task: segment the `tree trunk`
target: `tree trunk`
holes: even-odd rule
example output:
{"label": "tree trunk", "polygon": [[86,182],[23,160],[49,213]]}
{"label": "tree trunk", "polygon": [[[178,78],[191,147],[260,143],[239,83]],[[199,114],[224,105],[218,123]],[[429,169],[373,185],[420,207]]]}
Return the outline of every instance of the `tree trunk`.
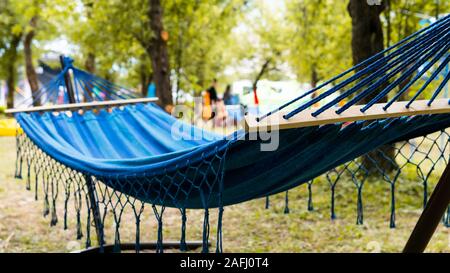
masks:
{"label": "tree trunk", "polygon": [[[86,57],[85,63],[84,65],[87,72],[94,74],[96,69],[95,64],[95,54],[89,52]],[[83,96],[83,102],[88,102],[91,100],[95,99],[96,96],[93,94],[89,88],[85,88],[84,92],[85,96]],[[105,100],[107,100],[107,97],[105,97]]]}
{"label": "tree trunk", "polygon": [[8,90],[6,102],[7,102],[7,108],[9,109],[14,108],[14,101],[15,89],[16,73],[15,68],[15,64],[11,63],[8,65],[8,69],[7,73],[8,73],[6,81],[7,89]]}
{"label": "tree trunk", "polygon": [[14,108],[14,98],[16,82],[16,77],[17,73],[16,69],[17,55],[17,49],[20,43],[22,35],[15,35],[11,41],[9,49],[5,53],[5,55],[8,55],[7,73],[7,77],[6,82],[8,91],[7,96],[7,108],[12,109],[10,108]]}
{"label": "tree trunk", "polygon": [[94,53],[90,52],[89,52],[85,61],[85,69],[90,73],[94,74],[96,70],[96,66],[95,62],[96,58]]}
{"label": "tree trunk", "polygon": [[[363,61],[381,51],[384,49],[383,32],[382,24],[380,18],[380,14],[385,9],[384,2],[379,5],[368,5],[367,1],[357,0],[349,0],[348,11],[352,20],[352,50],[353,64],[355,65]],[[383,146],[363,157],[363,164],[368,171],[372,174],[376,174],[379,173],[376,165],[387,172],[394,170],[397,167],[394,158],[395,150],[390,146]],[[375,92],[361,100],[364,105],[376,96],[378,92]],[[386,97],[379,101],[384,102],[388,101]],[[380,89],[383,89],[383,85]]]}
{"label": "tree trunk", "polygon": [[148,93],[148,87],[151,82],[152,76],[150,72],[148,71],[146,66],[144,62],[146,61],[142,60],[141,61],[140,68],[139,68],[141,87],[141,93],[143,97],[147,97]]}
{"label": "tree trunk", "polygon": [[271,63],[271,59],[269,58],[270,59],[266,59],[260,70],[255,79],[253,83],[253,89],[254,101],[255,105],[259,105],[259,101],[257,93],[257,87],[258,83],[266,72],[268,71],[270,63]]}
{"label": "tree trunk", "polygon": [[153,74],[153,78],[156,88],[156,93],[159,99],[158,103],[163,106],[169,105],[173,103],[170,82],[170,71],[167,44],[167,38],[165,35],[163,24],[163,11],[160,0],[149,0],[149,5],[148,16],[150,19],[150,28],[153,33],[153,37],[151,38],[146,50],[151,59]]}
{"label": "tree trunk", "polygon": [[258,83],[267,71],[268,71],[270,63],[271,63],[271,59],[269,58],[270,59],[266,59],[262,66],[253,83],[253,89],[256,90],[257,86]]}
{"label": "tree trunk", "polygon": [[[356,0],[350,0],[348,7],[348,11],[352,20],[352,42],[351,40],[352,50],[353,64],[356,65],[361,62],[381,51],[384,49],[382,24],[380,20],[380,14],[384,9],[384,5],[368,5],[366,1]],[[365,98],[364,102],[368,102],[372,98]]]}
{"label": "tree trunk", "polygon": [[[89,53],[88,51],[87,57],[85,61],[85,69],[89,72],[93,74],[95,73],[96,67],[95,63],[96,59],[96,57],[94,53],[92,52],[92,48]],[[85,6],[86,12],[86,16],[88,20],[91,20],[92,19],[92,15],[94,2],[90,1],[82,1],[84,6]]]}
{"label": "tree trunk", "polygon": [[27,78],[29,83],[33,98],[33,106],[39,106],[40,104],[38,98],[36,98],[39,88],[37,76],[36,72],[33,65],[32,54],[32,42],[35,35],[35,28],[38,20],[35,15],[30,21],[31,30],[27,32],[24,38],[24,47],[25,65]]}

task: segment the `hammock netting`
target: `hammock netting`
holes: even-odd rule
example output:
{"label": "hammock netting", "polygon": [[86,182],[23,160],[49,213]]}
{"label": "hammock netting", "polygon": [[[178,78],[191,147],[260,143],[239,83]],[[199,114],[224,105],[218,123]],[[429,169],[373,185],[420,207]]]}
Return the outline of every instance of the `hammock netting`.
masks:
{"label": "hammock netting", "polygon": [[136,92],[120,85],[116,84],[77,68],[73,66],[73,60],[68,57],[64,57],[63,60],[64,64],[64,68],[38,90],[30,97],[20,102],[15,108],[19,108],[32,105],[34,102],[38,102],[43,105],[48,104],[66,104],[70,103],[69,92],[67,92],[65,75],[70,72],[71,76],[75,103],[99,101],[111,100],[130,99],[138,97]]}
{"label": "hammock netting", "polygon": [[[204,209],[203,252],[209,252],[209,213],[211,209],[218,209],[216,252],[222,252],[222,215],[225,207],[265,196],[268,207],[270,195],[286,192],[286,207],[285,212],[289,212],[287,191],[305,183],[309,190],[309,209],[312,209],[312,180],[324,174],[331,188],[331,218],[335,218],[334,196],[338,182],[343,177],[350,177],[357,190],[357,224],[363,223],[362,193],[364,182],[373,170],[366,169],[362,161],[371,160],[377,171],[391,187],[391,209],[390,226],[395,227],[395,184],[405,166],[414,165],[424,186],[424,204],[428,195],[428,179],[438,161],[448,162],[448,135],[444,130],[450,126],[450,114],[420,115],[369,121],[360,121],[282,130],[278,131],[279,147],[270,153],[259,148],[265,143],[257,134],[241,130],[227,136],[220,136],[177,120],[152,103],[142,103],[109,109],[16,114],[16,118],[24,133],[17,136],[17,158],[16,177],[21,178],[26,165],[27,188],[34,186],[37,199],[39,190],[43,192],[44,215],[51,214],[51,225],[58,223],[56,207],[58,196],[64,196],[64,227],[67,228],[68,202],[74,199],[77,222],[78,238],[82,236],[81,212],[84,207],[86,246],[91,246],[91,222],[95,224],[100,249],[106,241],[104,230],[105,220],[111,210],[115,228],[114,243],[116,251],[120,251],[120,228],[124,208],[132,208],[136,221],[136,250],[139,251],[141,217],[146,204],[150,205],[157,222],[157,252],[163,252],[163,218],[165,207],[178,208],[181,213],[181,233],[180,248],[186,251],[186,209]],[[418,98],[449,62],[450,34],[450,17],[447,16],[351,69],[339,75],[282,106],[258,118],[259,121],[278,111],[291,108],[283,117],[288,119],[337,92],[338,96],[318,109],[313,115],[319,115],[344,99],[349,100],[336,112],[341,113],[368,96],[372,98],[360,111],[365,111],[385,97],[398,86],[399,91],[386,103],[385,110],[414,84],[422,84],[412,97],[410,105]],[[64,69],[35,95],[34,99],[51,103],[68,102],[66,73],[71,73],[76,102],[130,98],[135,96],[132,91],[73,67],[70,60],[66,59]],[[445,86],[450,76],[447,73],[428,101],[430,106]],[[410,155],[405,154],[404,146],[414,138],[416,143]],[[396,151],[394,155],[383,155],[387,144]],[[432,74],[424,84],[420,78],[427,72]],[[385,164],[392,164],[394,170],[384,170]],[[319,92],[318,96],[302,100],[314,92]],[[399,86],[409,77],[407,85]],[[320,92],[331,83],[333,87]],[[417,146],[417,138],[423,138]]]}

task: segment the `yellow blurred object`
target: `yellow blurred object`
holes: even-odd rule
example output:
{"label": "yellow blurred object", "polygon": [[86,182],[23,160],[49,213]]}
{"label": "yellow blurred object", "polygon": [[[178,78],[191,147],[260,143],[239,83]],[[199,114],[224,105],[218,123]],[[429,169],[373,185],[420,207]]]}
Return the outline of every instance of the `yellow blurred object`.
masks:
{"label": "yellow blurred object", "polygon": [[212,112],[211,101],[210,97],[209,92],[204,92],[202,93],[203,101],[202,116],[203,120],[208,120],[212,118]]}
{"label": "yellow blurred object", "polygon": [[[17,128],[17,124],[15,119],[9,118],[11,119],[0,119],[0,136],[16,136]],[[22,129],[20,127],[19,129],[19,133],[22,133]]]}
{"label": "yellow blurred object", "polygon": [[162,31],[161,33],[161,37],[163,41],[167,42],[169,38],[169,33],[166,31]]}
{"label": "yellow blurred object", "polygon": [[338,106],[341,107],[345,105],[347,101],[348,100],[344,99],[340,101],[339,100]]}

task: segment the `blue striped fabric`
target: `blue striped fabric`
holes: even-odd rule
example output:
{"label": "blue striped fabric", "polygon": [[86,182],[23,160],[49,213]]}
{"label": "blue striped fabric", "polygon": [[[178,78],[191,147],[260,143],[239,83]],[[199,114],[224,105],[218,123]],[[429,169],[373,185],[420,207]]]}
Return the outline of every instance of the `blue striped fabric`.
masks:
{"label": "blue striped fabric", "polygon": [[[112,110],[112,114],[102,109],[97,114],[87,110],[82,116],[75,112],[70,116],[64,113],[57,115],[48,112],[43,114],[33,113],[19,113],[16,117],[27,136],[39,147],[57,161],[77,171],[97,177],[113,188],[117,187],[121,180],[130,182],[133,187],[122,189],[127,194],[152,203],[162,203],[135,189],[145,187],[152,177],[187,167],[226,150],[223,197],[223,205],[230,205],[284,191],[302,184],[332,168],[364,154],[382,145],[426,134],[450,127],[450,115],[426,115],[373,121],[369,124],[365,122],[355,122],[345,126],[339,124],[284,130],[279,132],[279,148],[268,153],[260,150],[262,140],[249,140],[249,136],[241,130],[228,137],[221,137],[184,123],[185,135],[183,140],[180,135],[173,135],[173,125],[182,123],[152,104],[139,104]],[[204,208],[199,192],[193,192],[183,200],[183,208]],[[180,207],[175,192],[170,200],[165,200],[164,205]],[[199,178],[193,175],[187,179],[193,185],[201,183]],[[218,206],[217,196],[212,196],[210,207]],[[190,140],[193,136],[203,134],[203,138]],[[176,178],[171,183],[178,183]]]}

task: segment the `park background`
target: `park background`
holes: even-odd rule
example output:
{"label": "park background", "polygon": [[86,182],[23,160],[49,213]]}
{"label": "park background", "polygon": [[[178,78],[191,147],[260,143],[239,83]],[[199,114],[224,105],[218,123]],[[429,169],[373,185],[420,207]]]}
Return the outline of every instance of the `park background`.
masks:
{"label": "park background", "polygon": [[[228,83],[232,85],[234,93],[239,94],[241,102],[249,106],[254,104],[252,90],[257,89],[261,107],[270,107],[288,100],[424,27],[450,11],[450,3],[442,1],[401,0],[375,1],[287,0],[283,1],[233,0],[175,0],[171,1],[137,0],[124,1],[110,0],[87,1],[39,0],[0,0],[0,109],[12,108],[37,91],[46,79],[46,72],[59,68],[59,54],[69,55],[75,59],[75,65],[111,81],[134,89],[138,95],[148,96],[148,87],[152,81],[156,84],[156,93],[161,104],[186,104],[192,107],[192,97],[200,96],[216,77],[220,96]],[[224,224],[225,251],[270,252],[335,252],[400,251],[421,211],[421,185],[414,179],[416,174],[412,172],[398,184],[398,221],[396,229],[389,229],[389,185],[373,177],[364,193],[365,220],[363,225],[355,225],[356,200],[352,181],[344,180],[337,194],[337,219],[330,221],[329,187],[324,178],[318,178],[315,183],[314,212],[307,211],[307,193],[304,186],[290,192],[290,214],[284,214],[284,193],[272,198],[270,209],[264,209],[264,200],[256,200],[227,208]],[[74,230],[63,230],[59,227],[49,229],[49,220],[41,216],[42,204],[31,193],[24,191],[25,183],[14,179],[15,138],[3,136],[0,140],[0,251],[9,252],[38,251],[69,251],[82,248],[83,242],[73,240]],[[441,225],[427,251],[446,252],[450,251],[450,236],[448,228]],[[196,224],[189,226],[188,237],[194,239],[201,237],[201,213],[193,211],[187,217]],[[179,230],[174,211],[173,222],[166,225],[164,238],[177,239]],[[148,239],[156,238],[155,226],[147,222]],[[358,24],[374,26],[371,28],[355,28]],[[437,181],[437,174],[431,177],[431,184]],[[369,36],[369,41],[358,41]],[[428,89],[438,86],[438,81]],[[130,224],[130,239],[133,230]],[[2,119],[9,118],[1,114]]]}

